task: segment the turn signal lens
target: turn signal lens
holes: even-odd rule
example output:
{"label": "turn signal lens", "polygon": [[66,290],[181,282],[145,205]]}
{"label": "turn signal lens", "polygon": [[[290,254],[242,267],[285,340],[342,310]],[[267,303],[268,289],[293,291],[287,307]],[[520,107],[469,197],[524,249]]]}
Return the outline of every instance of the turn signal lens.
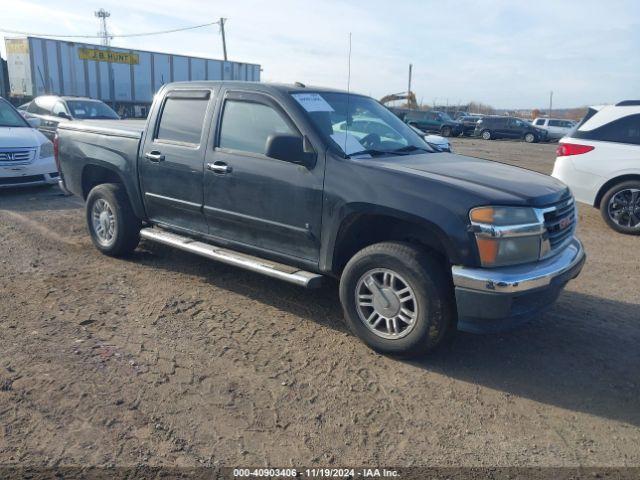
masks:
{"label": "turn signal lens", "polygon": [[494,216],[495,210],[491,207],[479,207],[471,210],[470,214],[470,218],[472,222],[481,223],[486,223],[490,224],[494,222]]}
{"label": "turn signal lens", "polygon": [[499,240],[490,239],[482,238],[477,238],[477,244],[481,261],[483,266],[491,266],[495,264],[497,257],[499,244]]}

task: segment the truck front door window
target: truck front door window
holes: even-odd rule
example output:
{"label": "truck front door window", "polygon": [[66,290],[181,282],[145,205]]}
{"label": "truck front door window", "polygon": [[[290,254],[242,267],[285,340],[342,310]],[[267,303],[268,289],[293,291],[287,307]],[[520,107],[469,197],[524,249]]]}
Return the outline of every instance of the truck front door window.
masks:
{"label": "truck front door window", "polygon": [[209,101],[208,99],[194,98],[177,98],[168,97],[165,102],[156,135],[157,140],[175,143],[183,143],[199,145],[203,128],[203,123]]}
{"label": "truck front door window", "polygon": [[264,154],[266,150],[266,142],[268,137],[273,134],[290,134],[297,135],[298,133],[293,130],[279,112],[267,105],[259,103],[233,100],[227,100],[225,104],[220,133],[219,147],[235,150],[260,154]]}

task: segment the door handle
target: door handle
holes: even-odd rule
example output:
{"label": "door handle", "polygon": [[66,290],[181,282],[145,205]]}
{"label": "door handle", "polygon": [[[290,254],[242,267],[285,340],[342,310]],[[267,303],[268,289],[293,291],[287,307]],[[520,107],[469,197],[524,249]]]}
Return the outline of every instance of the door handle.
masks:
{"label": "door handle", "polygon": [[151,151],[153,152],[148,152],[144,154],[145,158],[152,162],[153,162],[157,163],[162,161],[166,158],[161,153],[156,151]]}
{"label": "door handle", "polygon": [[223,174],[229,173],[232,172],[232,167],[222,162],[217,162],[213,163],[208,163],[207,165],[207,169],[216,173]]}

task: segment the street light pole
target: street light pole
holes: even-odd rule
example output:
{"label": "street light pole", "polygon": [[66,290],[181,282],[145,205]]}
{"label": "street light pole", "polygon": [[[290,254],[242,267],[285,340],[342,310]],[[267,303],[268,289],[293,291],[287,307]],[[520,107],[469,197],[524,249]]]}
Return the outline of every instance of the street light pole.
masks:
{"label": "street light pole", "polygon": [[223,50],[224,59],[226,62],[228,58],[227,55],[226,42],[224,25],[225,25],[226,18],[220,18],[220,29],[221,33]]}

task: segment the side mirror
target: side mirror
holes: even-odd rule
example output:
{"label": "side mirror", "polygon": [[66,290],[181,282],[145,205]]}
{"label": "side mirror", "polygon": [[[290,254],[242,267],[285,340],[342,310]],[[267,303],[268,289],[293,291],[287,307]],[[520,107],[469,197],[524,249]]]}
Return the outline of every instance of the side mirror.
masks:
{"label": "side mirror", "polygon": [[266,151],[265,155],[271,158],[277,159],[297,164],[303,165],[311,169],[315,163],[316,157],[316,153],[309,148],[304,148],[307,141],[300,136],[287,134],[272,134],[267,138],[266,145]]}
{"label": "side mirror", "polygon": [[33,128],[39,128],[41,125],[41,119],[36,117],[30,117],[26,119],[29,125]]}
{"label": "side mirror", "polygon": [[65,112],[58,112],[57,115],[58,117],[70,120],[72,118]]}

